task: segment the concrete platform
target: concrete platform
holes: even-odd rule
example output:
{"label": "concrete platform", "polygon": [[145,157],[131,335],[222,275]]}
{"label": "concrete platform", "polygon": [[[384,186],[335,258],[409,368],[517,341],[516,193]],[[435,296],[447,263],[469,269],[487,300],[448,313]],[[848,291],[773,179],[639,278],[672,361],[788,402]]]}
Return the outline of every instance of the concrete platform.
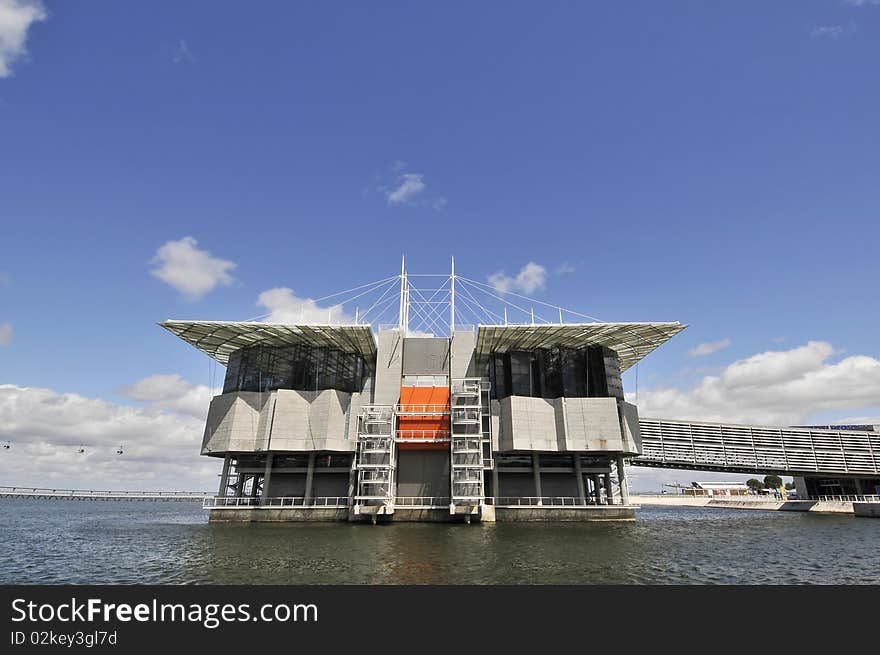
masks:
{"label": "concrete platform", "polygon": [[609,506],[568,507],[545,508],[532,506],[512,507],[495,506],[495,521],[500,522],[555,522],[596,521],[635,521],[635,505],[613,505]]}
{"label": "concrete platform", "polygon": [[348,520],[348,508],[307,508],[297,507],[295,508],[217,508],[209,510],[209,523],[275,522],[344,522]]}

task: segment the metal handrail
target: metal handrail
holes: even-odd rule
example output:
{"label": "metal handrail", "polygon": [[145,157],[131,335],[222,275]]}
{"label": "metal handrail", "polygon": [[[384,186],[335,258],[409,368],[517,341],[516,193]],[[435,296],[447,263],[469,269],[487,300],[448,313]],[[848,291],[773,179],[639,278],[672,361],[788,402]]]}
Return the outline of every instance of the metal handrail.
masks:
{"label": "metal handrail", "polygon": [[810,500],[825,501],[859,502],[880,502],[880,495],[872,494],[867,495],[824,495],[810,496]]}
{"label": "metal handrail", "polygon": [[432,497],[410,496],[397,496],[394,501],[396,506],[405,507],[421,507],[425,508],[434,507],[448,507],[451,501],[451,497]]}
{"label": "metal handrail", "polygon": [[397,436],[399,440],[406,441],[433,442],[438,442],[449,441],[450,435],[449,430],[397,430]]}
{"label": "metal handrail", "polygon": [[303,497],[272,497],[264,499],[257,497],[234,497],[217,496],[209,498],[205,498],[203,502],[203,509],[215,509],[245,507],[272,508],[280,507],[323,508],[343,508],[348,506],[349,500],[347,496],[325,497],[314,497],[307,499]]}
{"label": "metal handrail", "polygon": [[553,496],[542,496],[538,497],[502,497],[486,498],[487,504],[493,504],[496,506],[528,506],[532,507],[545,506],[595,507],[600,505],[591,504],[577,497]]}
{"label": "metal handrail", "polygon": [[399,404],[395,406],[395,411],[397,415],[447,415],[450,411],[450,404],[418,404],[406,403],[404,404]]}

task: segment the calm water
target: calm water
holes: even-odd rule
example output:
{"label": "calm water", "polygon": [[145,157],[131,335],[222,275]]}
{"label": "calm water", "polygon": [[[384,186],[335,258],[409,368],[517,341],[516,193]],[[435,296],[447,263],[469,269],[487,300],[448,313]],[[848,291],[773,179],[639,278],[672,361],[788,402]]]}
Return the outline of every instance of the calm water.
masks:
{"label": "calm water", "polygon": [[692,508],[643,508],[636,523],[574,524],[519,524],[475,525],[401,524],[381,526],[339,524],[207,525],[205,512],[196,504],[178,503],[0,500],[3,551],[0,560],[0,583],[493,583],[880,583],[880,520],[774,512]]}

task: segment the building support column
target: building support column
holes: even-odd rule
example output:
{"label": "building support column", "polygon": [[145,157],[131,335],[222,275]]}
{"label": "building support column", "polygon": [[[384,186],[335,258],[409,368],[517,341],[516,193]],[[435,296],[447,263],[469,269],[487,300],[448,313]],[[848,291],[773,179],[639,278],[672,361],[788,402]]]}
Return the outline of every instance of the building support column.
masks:
{"label": "building support column", "polygon": [[304,503],[307,506],[312,504],[313,488],[313,482],[316,454],[315,452],[310,452],[308,459],[308,466],[306,479]]}
{"label": "building support column", "polygon": [[235,489],[235,497],[239,498],[243,496],[244,484],[245,480],[243,475],[240,471],[240,463],[237,463],[236,467],[236,471],[237,477]]}
{"label": "building support column", "polygon": [[610,471],[604,474],[604,483],[606,502],[607,505],[613,505],[613,490],[611,480],[611,476]]}
{"label": "building support column", "polygon": [[532,458],[533,474],[534,478],[535,494],[538,498],[537,504],[542,506],[542,491],[540,467],[540,457],[538,453],[532,452]]}
{"label": "building support column", "polygon": [[493,505],[498,505],[498,500],[497,500],[500,496],[500,482],[499,480],[500,476],[498,470],[498,465],[497,460],[495,460],[493,466],[491,474],[492,478],[492,491],[494,499]]}
{"label": "building support column", "polygon": [[594,474],[590,476],[592,481],[593,489],[593,494],[594,502],[597,506],[601,504],[601,495],[599,478],[599,474]]}
{"label": "building support column", "polygon": [[269,496],[269,489],[274,456],[272,453],[267,453],[266,457],[266,461],[263,478],[263,483],[261,500],[261,504],[265,504]]}
{"label": "building support column", "polygon": [[231,459],[231,455],[227,453],[224,457],[224,461],[222,471],[220,478],[220,484],[218,492],[218,496],[225,497],[228,491],[228,481]]}
{"label": "building support column", "polygon": [[575,473],[578,493],[579,501],[581,505],[586,505],[586,495],[580,454],[576,453],[573,456]]}
{"label": "building support column", "polygon": [[854,479],[856,491],[856,495],[865,495],[864,487],[863,484],[863,480],[859,478]]}
{"label": "building support column", "polygon": [[617,456],[617,469],[621,499],[621,503],[624,505],[629,505],[629,501],[628,484],[626,480],[625,465],[623,454]]}

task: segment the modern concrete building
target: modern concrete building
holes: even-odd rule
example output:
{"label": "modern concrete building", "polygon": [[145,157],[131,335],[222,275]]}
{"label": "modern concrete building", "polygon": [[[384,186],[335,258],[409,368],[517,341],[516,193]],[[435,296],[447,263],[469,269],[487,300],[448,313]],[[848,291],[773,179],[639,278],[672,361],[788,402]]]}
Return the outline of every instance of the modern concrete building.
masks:
{"label": "modern concrete building", "polygon": [[[627,492],[625,461],[641,453],[638,410],[624,399],[621,374],[687,326],[677,322],[603,323],[554,307],[554,322],[536,319],[535,311],[512,303],[520,297],[456,275],[453,269],[436,290],[416,289],[404,268],[398,276],[350,290],[357,297],[379,296],[366,311],[340,323],[191,321],[169,320],[160,325],[227,367],[222,392],[211,401],[201,454],[224,460],[218,495],[208,503],[211,521],[316,520],[418,521],[625,520],[635,517]],[[387,326],[377,321],[382,303],[397,307],[397,321]],[[488,310],[476,298],[478,290],[500,301],[502,309]],[[524,322],[508,321],[508,304],[516,308]],[[462,321],[466,309],[482,320],[471,326]]]}

